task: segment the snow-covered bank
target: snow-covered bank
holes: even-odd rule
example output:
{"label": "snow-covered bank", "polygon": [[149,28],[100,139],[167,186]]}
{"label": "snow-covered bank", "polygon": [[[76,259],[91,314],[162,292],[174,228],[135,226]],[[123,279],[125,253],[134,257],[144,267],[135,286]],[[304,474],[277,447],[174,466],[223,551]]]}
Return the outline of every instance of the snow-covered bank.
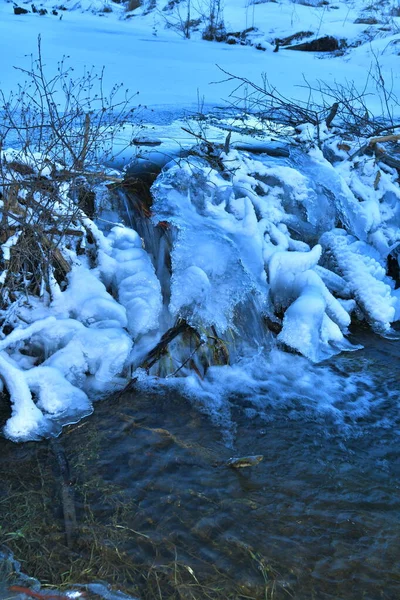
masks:
{"label": "snow-covered bank", "polygon": [[[77,73],[94,65],[98,72],[105,65],[105,94],[118,80],[132,91],[140,91],[138,102],[151,106],[170,106],[196,109],[198,94],[209,105],[218,105],[232,92],[232,82],[213,84],[224,78],[216,65],[239,76],[258,82],[262,73],[266,73],[269,82],[287,98],[308,99],[309,91],[305,81],[315,88],[321,82],[344,84],[354,82],[356,90],[370,92],[367,100],[370,111],[377,113],[381,108],[372,78],[365,87],[371,65],[379,61],[385,81],[392,82],[395,91],[399,89],[399,77],[397,49],[399,17],[390,16],[390,6],[385,20],[371,26],[353,23],[365,8],[362,2],[349,5],[345,2],[316,7],[297,4],[287,1],[258,4],[249,9],[248,3],[237,0],[225,6],[225,19],[228,30],[239,31],[253,24],[257,27],[266,51],[258,51],[254,47],[204,41],[196,31],[190,40],[183,39],[176,31],[164,27],[169,15],[161,6],[150,12],[140,8],[132,13],[132,18],[127,20],[123,7],[110,2],[111,13],[80,12],[79,3],[65,3],[67,11],[58,11],[57,16],[51,14],[52,2],[43,2],[50,12],[42,17],[37,14],[14,15],[11,3],[0,1],[0,53],[2,57],[0,76],[0,87],[6,94],[15,89],[22,79],[14,67],[28,67],[27,55],[36,54],[38,34],[42,36],[42,52],[47,68],[55,71],[58,62],[65,55],[69,55]],[[306,52],[295,52],[283,49],[274,54],[274,39],[310,29],[316,36],[333,35],[354,45],[342,55],[324,55]]]}

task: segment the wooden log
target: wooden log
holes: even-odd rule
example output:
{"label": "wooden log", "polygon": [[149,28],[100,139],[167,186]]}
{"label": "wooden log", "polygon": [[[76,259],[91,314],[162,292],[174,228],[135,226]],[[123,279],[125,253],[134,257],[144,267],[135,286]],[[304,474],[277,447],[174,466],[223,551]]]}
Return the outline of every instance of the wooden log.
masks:
{"label": "wooden log", "polygon": [[370,138],[368,142],[362,145],[356,152],[352,154],[349,158],[351,160],[365,153],[368,149],[374,147],[377,143],[381,143],[393,141],[400,141],[400,134],[391,134],[389,135],[374,137]]}
{"label": "wooden log", "polygon": [[335,51],[339,49],[339,43],[337,39],[332,36],[326,36],[307,42],[294,45],[286,46],[284,50],[293,50],[309,52],[330,52]]}
{"label": "wooden log", "polygon": [[179,334],[186,332],[191,332],[196,335],[197,338],[199,338],[199,334],[189,325],[184,321],[180,321],[180,322],[166,332],[165,332],[156,346],[149,352],[144,360],[141,365],[141,368],[148,370],[167,352],[169,343],[173,341]]}
{"label": "wooden log", "polygon": [[332,106],[326,120],[326,126],[329,128],[331,126],[332,122],[336,115],[339,107],[339,103],[337,102],[335,102]]}
{"label": "wooden log", "polygon": [[373,145],[377,143],[380,143],[392,141],[399,141],[400,139],[400,134],[392,134],[388,135],[375,137],[372,137],[369,141],[369,146]]}
{"label": "wooden log", "polygon": [[61,271],[62,278],[65,278],[67,274],[71,271],[71,266],[64,257],[58,247],[54,247],[47,236],[43,234],[40,237],[40,242],[44,248],[48,251],[58,270]]}
{"label": "wooden log", "polygon": [[393,157],[387,154],[378,157],[379,162],[382,162],[387,165],[400,171],[400,160]]}

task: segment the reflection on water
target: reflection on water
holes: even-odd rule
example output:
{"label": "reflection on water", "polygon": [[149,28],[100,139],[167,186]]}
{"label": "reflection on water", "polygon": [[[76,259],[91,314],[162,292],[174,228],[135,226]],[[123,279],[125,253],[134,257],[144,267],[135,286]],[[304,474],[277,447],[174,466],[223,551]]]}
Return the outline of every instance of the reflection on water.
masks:
{"label": "reflection on water", "polygon": [[[400,355],[398,342],[381,340],[362,333],[356,339],[367,346],[363,351],[334,358],[329,365],[344,378],[350,373],[366,373],[373,411],[363,411],[358,419],[352,416],[352,428],[338,427],[337,421],[315,417],[316,413],[269,408],[269,421],[239,405],[239,400],[232,401],[231,414],[237,428],[233,450],[223,444],[220,430],[211,425],[209,419],[172,390],[155,394],[130,394],[99,404],[94,415],[84,423],[73,427],[61,437],[76,483],[76,502],[81,541],[88,535],[86,510],[89,501],[93,530],[97,530],[98,549],[117,545],[122,564],[115,571],[121,575],[128,559],[140,569],[133,576],[127,571],[125,586],[144,598],[276,598],[357,600],[398,599],[400,595],[400,546],[398,536],[400,521],[399,393]],[[39,465],[43,476],[49,459],[44,446],[28,445],[22,449],[3,441],[5,459]],[[237,470],[225,465],[230,456],[242,456],[262,453],[265,459],[256,466]],[[40,543],[45,547],[55,538],[60,545],[63,536],[49,529]],[[58,511],[53,500],[43,502],[43,520]],[[151,597],[144,573],[158,572]],[[73,563],[84,550],[79,546],[65,556]],[[102,578],[101,571],[93,569],[88,578]],[[26,495],[31,492],[28,473],[24,482]],[[31,483],[37,494],[39,478],[34,476]],[[345,410],[345,396],[335,406]],[[119,539],[111,536],[119,530],[125,535]],[[2,471],[2,494],[7,485]],[[318,398],[318,380],[314,392]]]}

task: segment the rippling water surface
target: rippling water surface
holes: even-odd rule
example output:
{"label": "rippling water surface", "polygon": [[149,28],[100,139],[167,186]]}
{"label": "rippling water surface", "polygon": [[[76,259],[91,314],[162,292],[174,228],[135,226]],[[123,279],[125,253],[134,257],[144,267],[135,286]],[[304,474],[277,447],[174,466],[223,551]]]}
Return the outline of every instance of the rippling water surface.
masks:
{"label": "rippling water surface", "polygon": [[[310,398],[310,385],[303,400],[293,378],[294,403],[288,401],[275,408],[268,397],[268,378],[264,383],[265,409],[254,410],[262,402],[238,393],[226,400],[234,428],[232,448],[226,445],[221,431],[195,405],[172,389],[128,394],[98,404],[95,413],[83,424],[71,428],[61,439],[74,474],[79,477],[81,463],[105,486],[119,491],[119,502],[127,507],[116,520],[115,511],[100,489],[90,497],[93,523],[120,528],[126,533],[118,551],[147,570],[169,564],[172,558],[191,574],[193,586],[163,597],[162,585],[159,597],[194,598],[276,598],[357,600],[398,599],[400,595],[400,468],[399,445],[400,427],[399,404],[400,354],[398,341],[381,340],[361,331],[355,340],[365,345],[364,350],[341,355],[312,371],[311,381],[314,397]],[[265,457],[258,465],[239,470],[226,466],[227,459],[234,457],[261,454]],[[319,397],[326,406],[330,383],[323,377],[329,366],[332,374],[332,394],[343,394],[333,400],[335,411],[317,410]],[[18,449],[4,441],[4,456],[10,461]],[[78,523],[84,502],[81,491],[76,494]],[[195,583],[210,583],[220,586],[218,593],[208,591]],[[337,387],[337,379],[353,383]],[[133,582],[126,581],[128,591]]]}

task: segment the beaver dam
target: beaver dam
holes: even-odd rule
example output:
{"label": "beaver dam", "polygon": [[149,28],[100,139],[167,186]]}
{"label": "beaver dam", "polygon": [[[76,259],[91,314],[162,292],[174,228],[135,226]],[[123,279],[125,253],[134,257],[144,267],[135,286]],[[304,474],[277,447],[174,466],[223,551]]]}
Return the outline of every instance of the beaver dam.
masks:
{"label": "beaver dam", "polygon": [[4,152],[2,290],[0,360],[3,429],[0,489],[2,556],[13,554],[26,578],[13,567],[4,573],[0,594],[4,599],[66,595],[75,590],[107,598],[211,599],[397,600],[400,593],[400,553],[396,535],[398,521],[399,351],[396,331],[400,314],[398,246],[400,242],[398,169],[386,152],[396,135],[372,139],[361,145],[325,128],[323,137],[309,125],[294,132],[289,140],[264,139],[257,143],[224,133],[222,143],[209,142],[197,134],[197,145],[175,157],[158,173],[85,172],[9,150]]}

